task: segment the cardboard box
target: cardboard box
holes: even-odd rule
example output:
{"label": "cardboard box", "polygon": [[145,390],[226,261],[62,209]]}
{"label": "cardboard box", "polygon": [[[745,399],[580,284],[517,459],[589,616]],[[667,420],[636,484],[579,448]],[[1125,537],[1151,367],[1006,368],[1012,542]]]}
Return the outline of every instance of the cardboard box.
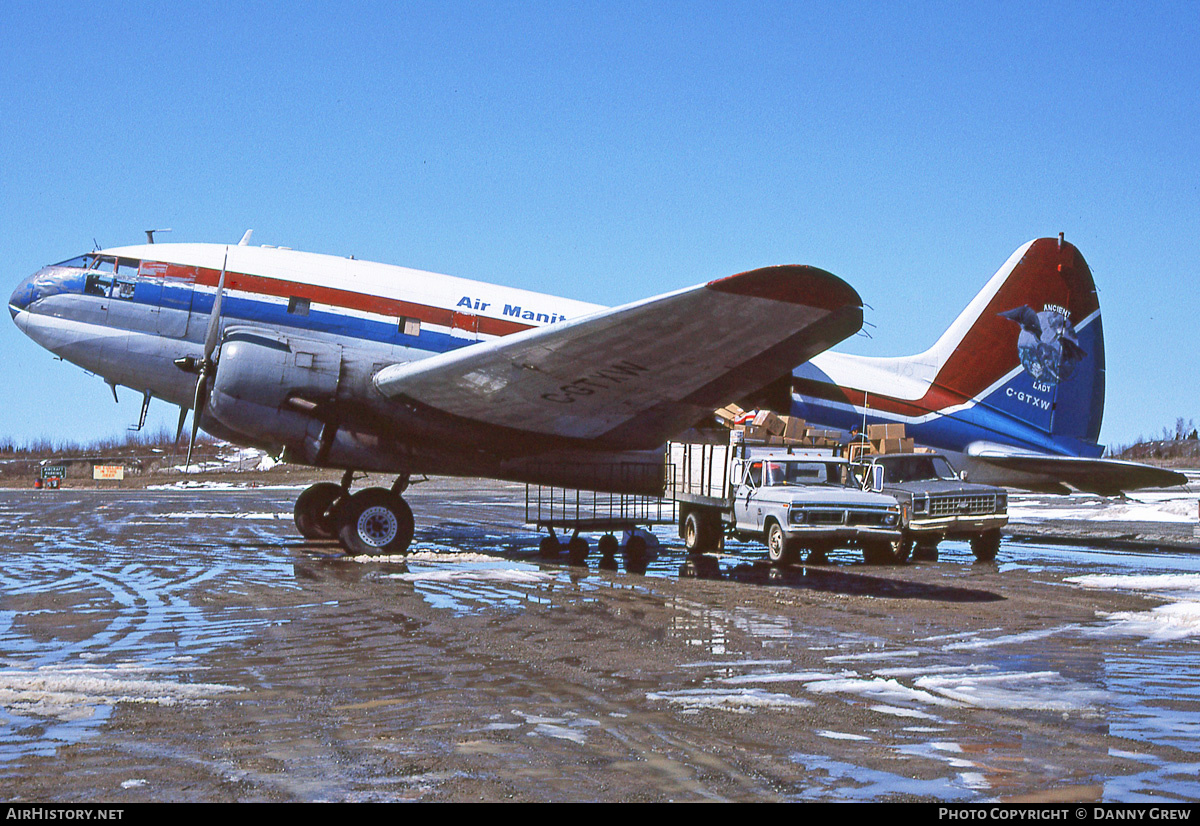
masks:
{"label": "cardboard box", "polygon": [[879,441],[876,447],[877,452],[883,454],[892,454],[902,452],[901,439],[892,439],[884,438]]}
{"label": "cardboard box", "polygon": [[889,423],[883,424],[867,425],[867,436],[870,441],[877,442],[886,439],[901,439],[905,437],[905,425],[902,423]]}
{"label": "cardboard box", "polygon": [[904,453],[912,453],[914,450],[914,440],[910,438],[904,438],[900,439],[884,439],[876,446],[877,452],[885,454]]}
{"label": "cardboard box", "polygon": [[806,422],[801,417],[782,417],[784,421],[784,430],[783,435],[785,439],[800,440],[804,438],[806,427]]}
{"label": "cardboard box", "polygon": [[765,443],[771,434],[766,428],[752,424],[744,426],[745,438],[747,442],[756,442]]}
{"label": "cardboard box", "polygon": [[771,410],[760,410],[754,420],[754,425],[766,429],[770,434],[783,436],[785,428],[785,424],[781,418]]}
{"label": "cardboard box", "polygon": [[730,405],[714,410],[714,415],[719,422],[727,427],[732,428],[736,419],[741,416],[744,412],[741,408],[736,405]]}

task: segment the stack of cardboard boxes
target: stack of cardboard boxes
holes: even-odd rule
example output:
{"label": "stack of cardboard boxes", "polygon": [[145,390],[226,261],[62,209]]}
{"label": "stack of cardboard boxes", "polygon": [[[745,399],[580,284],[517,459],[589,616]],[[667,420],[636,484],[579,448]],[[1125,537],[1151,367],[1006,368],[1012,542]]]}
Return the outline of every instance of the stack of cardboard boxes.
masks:
{"label": "stack of cardboard boxes", "polygon": [[809,427],[804,419],[790,416],[781,416],[769,410],[754,411],[749,414],[736,405],[729,405],[714,412],[718,421],[733,430],[744,432],[747,442],[769,445],[784,445],[814,447],[837,447],[839,443],[839,431]]}
{"label": "stack of cardboard boxes", "polygon": [[901,423],[888,423],[890,424],[868,425],[867,430],[867,439],[871,444],[873,452],[882,454],[895,453],[910,453],[914,451],[914,439],[905,437],[905,425]]}

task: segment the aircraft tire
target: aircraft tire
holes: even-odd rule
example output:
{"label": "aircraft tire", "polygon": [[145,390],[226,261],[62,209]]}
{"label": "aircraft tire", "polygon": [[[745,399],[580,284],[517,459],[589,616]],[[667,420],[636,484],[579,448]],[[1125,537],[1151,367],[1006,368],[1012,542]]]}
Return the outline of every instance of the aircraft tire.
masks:
{"label": "aircraft tire", "polygon": [[413,537],[414,529],[414,519],[410,508],[403,498],[387,489],[375,487],[366,489],[354,494],[338,510],[338,539],[347,553],[354,555],[397,554],[406,553]]}
{"label": "aircraft tire", "polygon": [[999,529],[993,529],[972,537],[970,541],[972,551],[978,561],[985,562],[990,562],[995,559],[1001,544],[1001,533]]}
{"label": "aircraft tire", "polygon": [[342,486],[332,483],[324,482],[312,485],[303,491],[297,499],[294,508],[294,518],[297,528],[302,536],[307,539],[337,539],[336,515],[333,511],[336,502],[344,493]]}

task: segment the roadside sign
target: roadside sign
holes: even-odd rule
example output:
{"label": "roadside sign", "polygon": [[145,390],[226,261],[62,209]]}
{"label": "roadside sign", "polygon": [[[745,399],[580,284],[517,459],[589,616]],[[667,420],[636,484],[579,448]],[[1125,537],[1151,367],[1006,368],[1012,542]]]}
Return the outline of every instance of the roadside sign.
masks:
{"label": "roadside sign", "polygon": [[125,467],[122,465],[96,465],[93,469],[93,480],[123,480]]}
{"label": "roadside sign", "polygon": [[58,478],[60,479],[65,477],[65,465],[46,465],[41,467],[41,479]]}

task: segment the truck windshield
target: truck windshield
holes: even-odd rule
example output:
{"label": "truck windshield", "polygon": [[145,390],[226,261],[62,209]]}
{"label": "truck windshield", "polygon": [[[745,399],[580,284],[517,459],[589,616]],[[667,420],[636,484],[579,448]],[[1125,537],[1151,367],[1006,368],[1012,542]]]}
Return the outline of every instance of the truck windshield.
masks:
{"label": "truck windshield", "polygon": [[923,456],[908,455],[885,458],[880,456],[876,461],[885,468],[885,482],[890,483],[937,480],[954,480],[958,478],[944,457],[933,455]]}
{"label": "truck windshield", "polygon": [[827,484],[840,486],[846,484],[847,474],[846,467],[843,463],[812,461],[777,461],[773,460],[764,462],[764,485],[769,486]]}

